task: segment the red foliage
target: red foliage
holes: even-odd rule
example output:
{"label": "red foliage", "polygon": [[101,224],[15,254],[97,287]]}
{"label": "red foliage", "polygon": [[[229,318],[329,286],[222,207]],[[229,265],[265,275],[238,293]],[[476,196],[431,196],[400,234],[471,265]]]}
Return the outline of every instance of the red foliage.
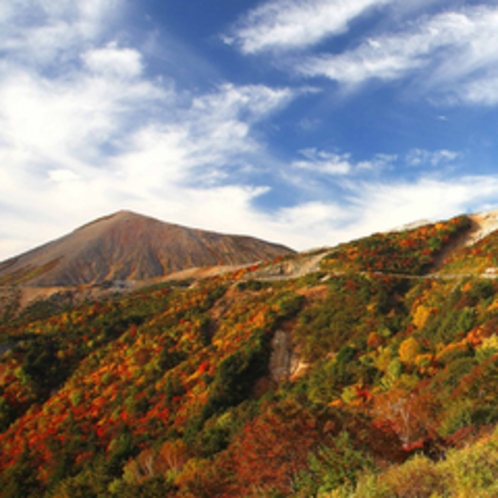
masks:
{"label": "red foliage", "polygon": [[204,373],[209,370],[210,364],[208,361],[204,361],[199,365],[198,370],[199,373]]}
{"label": "red foliage", "polygon": [[290,493],[294,491],[295,482],[298,472],[308,466],[308,455],[311,449],[319,443],[319,435],[316,425],[316,420],[309,412],[288,402],[280,406],[274,405],[269,407],[265,413],[254,420],[246,426],[243,432],[235,441],[232,448],[232,456],[233,466],[237,476],[237,491],[240,496],[246,496],[252,493],[258,493],[263,494],[274,491],[279,491],[283,493]]}

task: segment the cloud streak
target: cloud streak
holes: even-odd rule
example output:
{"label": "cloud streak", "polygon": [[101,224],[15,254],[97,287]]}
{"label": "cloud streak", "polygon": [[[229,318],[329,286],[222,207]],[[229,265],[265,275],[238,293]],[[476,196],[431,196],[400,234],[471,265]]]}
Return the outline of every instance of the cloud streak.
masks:
{"label": "cloud streak", "polygon": [[295,168],[328,175],[345,175],[350,173],[353,167],[350,161],[350,154],[335,154],[317,150],[312,148],[300,151],[304,158],[293,162],[292,165]]}
{"label": "cloud streak", "polygon": [[304,248],[326,246],[331,246],[376,232],[388,231],[416,220],[427,220],[434,221],[450,218],[459,214],[487,210],[496,205],[496,197],[498,193],[498,176],[465,176],[443,179],[435,179],[428,176],[421,176],[414,182],[397,181],[385,182],[361,182],[349,183],[346,187],[349,202],[321,201],[312,201],[281,210],[277,219],[276,233],[285,233],[284,225],[292,226],[297,229],[294,238],[296,247]]}
{"label": "cloud streak", "polygon": [[303,158],[292,162],[292,167],[298,170],[302,170],[319,175],[334,176],[343,176],[361,173],[368,171],[374,171],[378,173],[387,168],[392,167],[399,157],[394,154],[376,154],[372,159],[358,162],[353,161],[351,154],[347,153],[338,154],[312,148],[308,148],[300,151],[299,152]]}
{"label": "cloud streak", "polygon": [[494,104],[498,99],[498,92],[495,85],[498,75],[498,53],[494,48],[498,43],[498,7],[481,6],[455,11],[448,11],[430,17],[426,16],[413,23],[403,26],[403,31],[371,37],[354,49],[338,54],[324,54],[306,57],[295,68],[301,74],[308,77],[322,76],[338,82],[346,87],[353,88],[370,80],[393,81],[411,76],[419,79],[418,85],[428,91],[443,92],[459,102],[478,104]]}
{"label": "cloud streak", "polygon": [[435,167],[446,164],[452,163],[458,159],[462,158],[463,154],[458,152],[444,149],[435,151],[429,151],[417,148],[410,151],[405,158],[406,162],[409,166],[421,166],[430,165]]}
{"label": "cloud streak", "polygon": [[43,0],[10,0],[0,11],[0,51],[6,51],[19,62],[51,67],[55,69],[61,64],[67,63],[73,55],[81,50],[81,46],[99,42],[107,31],[112,27],[126,9],[126,4],[124,0],[91,0],[85,1],[59,0],[55,2],[47,2]]}
{"label": "cloud streak", "polygon": [[302,49],[314,45],[331,36],[340,34],[346,31],[353,20],[372,9],[391,3],[394,0],[308,0],[304,1],[296,0],[271,0],[257,7],[245,15],[232,30],[232,34],[225,36],[225,42],[236,45],[244,54],[251,54],[271,50],[283,50]]}

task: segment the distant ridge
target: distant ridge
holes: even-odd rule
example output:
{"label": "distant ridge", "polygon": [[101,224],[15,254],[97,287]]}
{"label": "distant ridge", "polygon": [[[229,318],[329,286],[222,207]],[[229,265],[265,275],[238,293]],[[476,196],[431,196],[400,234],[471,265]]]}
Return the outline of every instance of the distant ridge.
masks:
{"label": "distant ridge", "polygon": [[286,247],[246,236],[227,235],[180,226],[128,211],[122,211],[97,219],[78,228],[69,234],[18,256],[0,263],[0,285],[64,286],[84,284],[96,284],[108,281],[143,280],[158,277],[189,268],[209,266],[246,264],[295,252]]}

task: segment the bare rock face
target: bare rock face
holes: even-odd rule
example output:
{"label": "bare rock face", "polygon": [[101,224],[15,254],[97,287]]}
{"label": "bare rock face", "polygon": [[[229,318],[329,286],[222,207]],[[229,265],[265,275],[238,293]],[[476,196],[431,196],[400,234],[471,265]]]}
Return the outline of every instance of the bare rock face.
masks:
{"label": "bare rock face", "polygon": [[298,369],[300,364],[299,356],[293,349],[291,334],[288,332],[279,330],[276,331],[272,341],[272,353],[270,359],[269,367],[271,379],[279,384],[293,378]]}
{"label": "bare rock face", "polygon": [[294,252],[287,247],[244,236],[225,235],[174,225],[127,211],[123,211],[94,221],[57,240],[0,263],[0,284],[18,284],[36,286],[62,286],[101,283],[107,281],[120,281],[141,280],[164,276],[187,268],[226,265],[240,265],[273,258]]}

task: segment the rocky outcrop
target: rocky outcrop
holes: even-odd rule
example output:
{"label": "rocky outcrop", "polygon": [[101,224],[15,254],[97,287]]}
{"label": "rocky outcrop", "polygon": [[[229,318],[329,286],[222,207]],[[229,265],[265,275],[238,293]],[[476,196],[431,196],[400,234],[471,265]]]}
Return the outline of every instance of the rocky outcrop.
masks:
{"label": "rocky outcrop", "polygon": [[309,252],[305,252],[285,258],[281,261],[266,264],[261,267],[246,274],[245,279],[270,280],[283,280],[291,278],[299,278],[309,274],[320,270],[320,263],[323,258],[330,253],[331,249],[322,249]]}
{"label": "rocky outcrop", "polygon": [[293,347],[291,333],[283,330],[277,330],[272,341],[272,352],[269,365],[270,377],[274,382],[279,383],[294,379],[297,375],[305,370],[305,365],[301,360],[300,356]]}

